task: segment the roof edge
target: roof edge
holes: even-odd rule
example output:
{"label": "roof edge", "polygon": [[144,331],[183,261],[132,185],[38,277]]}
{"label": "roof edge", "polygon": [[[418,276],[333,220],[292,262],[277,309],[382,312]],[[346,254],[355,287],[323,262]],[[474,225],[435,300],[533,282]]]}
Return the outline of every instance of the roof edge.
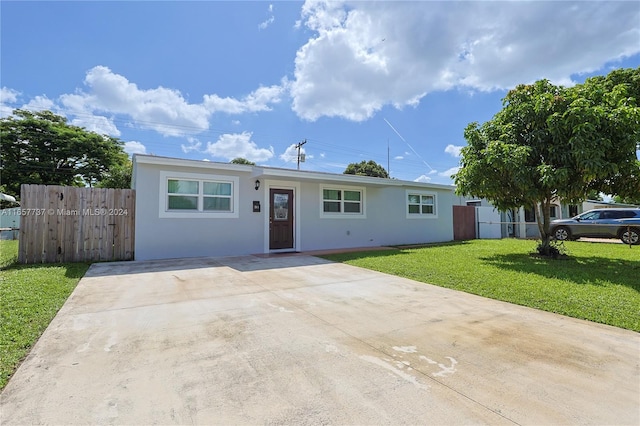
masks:
{"label": "roof edge", "polygon": [[339,182],[345,184],[357,184],[373,186],[402,187],[413,187],[429,189],[455,190],[455,186],[451,185],[410,181],[366,176],[309,171],[277,168],[266,166],[255,166],[230,163],[212,162],[199,160],[183,159],[171,157],[163,157],[144,154],[134,154],[133,163],[156,165],[191,167],[210,169],[218,169],[251,173],[254,178],[271,178],[294,179],[312,181]]}

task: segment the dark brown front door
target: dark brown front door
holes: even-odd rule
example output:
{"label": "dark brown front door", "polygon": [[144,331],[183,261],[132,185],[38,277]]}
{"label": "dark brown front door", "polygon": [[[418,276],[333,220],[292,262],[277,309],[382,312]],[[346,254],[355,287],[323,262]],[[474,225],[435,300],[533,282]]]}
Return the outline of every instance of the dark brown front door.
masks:
{"label": "dark brown front door", "polygon": [[270,189],[270,209],[269,213],[270,241],[270,249],[288,249],[294,247],[293,206],[293,190]]}

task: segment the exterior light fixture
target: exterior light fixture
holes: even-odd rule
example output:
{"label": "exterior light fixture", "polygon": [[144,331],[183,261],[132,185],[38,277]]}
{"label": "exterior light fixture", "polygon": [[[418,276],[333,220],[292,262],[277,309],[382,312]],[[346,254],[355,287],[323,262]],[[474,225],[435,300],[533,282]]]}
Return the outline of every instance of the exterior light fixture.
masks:
{"label": "exterior light fixture", "polygon": [[259,180],[256,180],[255,183],[255,190],[259,190],[260,186],[260,184],[261,184]]}

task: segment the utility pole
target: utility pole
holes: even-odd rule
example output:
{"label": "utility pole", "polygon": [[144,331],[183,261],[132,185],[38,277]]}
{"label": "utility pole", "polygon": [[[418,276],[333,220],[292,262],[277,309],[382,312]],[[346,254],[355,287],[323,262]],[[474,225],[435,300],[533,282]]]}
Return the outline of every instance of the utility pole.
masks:
{"label": "utility pole", "polygon": [[[300,143],[297,144],[296,147],[298,151],[297,156],[297,170],[300,170],[301,154],[301,147],[305,144],[307,143],[306,139]],[[304,158],[303,157],[302,162],[304,162]]]}

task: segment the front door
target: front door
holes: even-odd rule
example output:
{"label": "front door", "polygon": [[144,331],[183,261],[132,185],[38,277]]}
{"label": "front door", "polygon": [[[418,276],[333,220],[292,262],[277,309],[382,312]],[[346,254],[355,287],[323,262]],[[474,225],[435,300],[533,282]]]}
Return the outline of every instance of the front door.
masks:
{"label": "front door", "polygon": [[270,243],[269,247],[271,250],[282,249],[292,249],[294,245],[293,190],[270,189],[270,208],[269,215]]}

